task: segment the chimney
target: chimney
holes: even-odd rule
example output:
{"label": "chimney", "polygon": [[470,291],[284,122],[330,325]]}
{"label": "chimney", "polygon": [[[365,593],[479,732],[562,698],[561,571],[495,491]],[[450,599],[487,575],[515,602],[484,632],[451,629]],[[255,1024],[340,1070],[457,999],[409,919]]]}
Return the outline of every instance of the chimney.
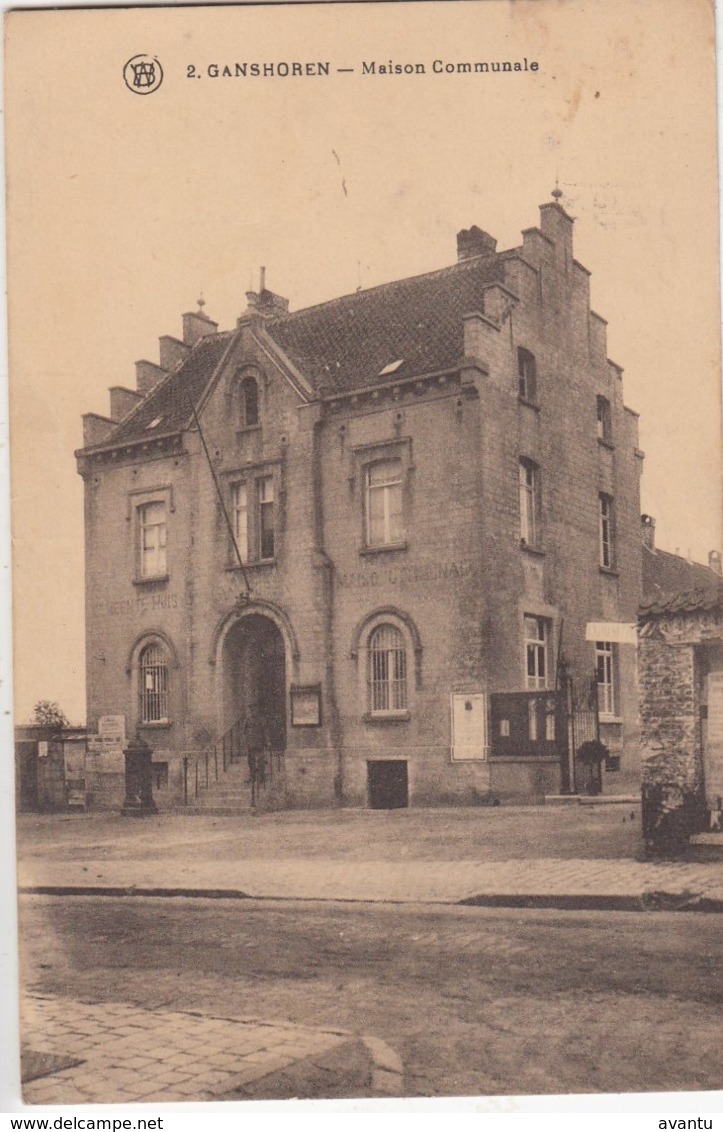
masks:
{"label": "chimney", "polygon": [[655,551],[655,520],[651,515],[643,514],[641,517],[641,529],[643,546],[651,551]]}
{"label": "chimney", "polygon": [[218,324],[209,318],[203,310],[205,304],[202,296],[198,301],[198,310],[194,312],[187,312],[182,315],[183,327],[183,342],[187,347],[192,347],[203,338],[217,332]]}
{"label": "chimney", "polygon": [[721,556],[721,552],[716,550],[711,550],[708,555],[708,562],[709,568],[719,576],[723,576],[723,570]]}
{"label": "chimney", "polygon": [[247,304],[247,310],[241,320],[246,316],[253,314],[269,317],[288,312],[289,300],[271,291],[266,288],[266,268],[262,266],[260,270],[260,289],[258,293],[251,291],[246,292]]}
{"label": "chimney", "polygon": [[497,241],[487,233],[474,224],[470,229],[459,231],[457,235],[457,250],[458,262],[474,257],[483,255],[490,256],[495,253]]}

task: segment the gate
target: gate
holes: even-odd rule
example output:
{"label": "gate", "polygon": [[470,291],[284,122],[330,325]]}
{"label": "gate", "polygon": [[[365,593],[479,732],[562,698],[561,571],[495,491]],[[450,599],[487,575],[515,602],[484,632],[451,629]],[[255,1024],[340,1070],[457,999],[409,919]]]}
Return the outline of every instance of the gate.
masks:
{"label": "gate", "polygon": [[[590,741],[598,741],[600,736],[597,676],[578,679],[563,674],[560,690],[494,693],[490,697],[490,758],[518,755],[556,758],[560,761],[561,789],[564,794],[576,794],[580,785],[588,793],[593,779],[599,793],[602,786],[601,766],[576,763],[576,756],[583,744]],[[577,778],[581,770],[588,780],[578,783]]]}
{"label": "gate", "polygon": [[[577,759],[578,753],[583,745],[588,742],[600,742],[598,683],[596,675],[591,676],[577,679],[570,675],[565,679],[563,686],[566,690],[567,708],[569,720],[569,744],[571,756],[569,773],[571,793],[578,793],[579,788],[585,793],[602,793],[602,767],[600,762],[593,764],[583,764]],[[584,777],[584,781],[577,781],[581,773]]]}
{"label": "gate", "polygon": [[567,697],[564,691],[540,690],[528,692],[492,693],[490,697],[490,757],[529,756],[556,758],[560,761],[562,792],[570,792],[568,741]]}

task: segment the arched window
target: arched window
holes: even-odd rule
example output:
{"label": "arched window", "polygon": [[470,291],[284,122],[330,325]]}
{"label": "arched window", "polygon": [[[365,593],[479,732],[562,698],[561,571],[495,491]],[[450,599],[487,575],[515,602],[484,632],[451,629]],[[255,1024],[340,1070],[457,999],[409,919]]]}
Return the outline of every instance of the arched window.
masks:
{"label": "arched window", "polygon": [[139,659],[141,722],[146,723],[164,722],[168,720],[168,667],[165,652],[161,645],[155,642],[143,647]]}
{"label": "arched window", "polygon": [[368,685],[370,714],[380,715],[407,710],[407,660],[405,639],[399,628],[392,624],[382,623],[377,626],[370,635],[368,643]]}
{"label": "arched window", "polygon": [[256,380],[252,377],[245,377],[241,383],[241,406],[242,422],[245,427],[250,427],[258,425],[259,421],[258,387]]}

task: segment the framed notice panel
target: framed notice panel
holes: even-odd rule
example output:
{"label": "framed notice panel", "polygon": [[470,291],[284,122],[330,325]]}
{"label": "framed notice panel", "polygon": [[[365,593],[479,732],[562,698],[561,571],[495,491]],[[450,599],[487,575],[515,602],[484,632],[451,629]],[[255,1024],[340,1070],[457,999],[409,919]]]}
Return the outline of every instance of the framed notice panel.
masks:
{"label": "framed notice panel", "polygon": [[469,694],[452,694],[451,699],[451,748],[453,761],[487,760],[487,702],[485,693],[471,693]]}
{"label": "framed notice panel", "polygon": [[291,720],[292,726],[321,726],[321,685],[316,685],[292,685],[290,690],[291,702]]}

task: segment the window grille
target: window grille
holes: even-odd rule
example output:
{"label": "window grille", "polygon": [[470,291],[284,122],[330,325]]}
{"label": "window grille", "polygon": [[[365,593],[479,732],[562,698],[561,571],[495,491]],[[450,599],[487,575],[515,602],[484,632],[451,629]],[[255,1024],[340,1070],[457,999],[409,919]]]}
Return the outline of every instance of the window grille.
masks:
{"label": "window grille", "polygon": [[143,505],[138,509],[139,519],[139,547],[140,553],[139,572],[141,578],[161,576],[167,573],[166,545],[167,539],[166,506],[164,501],[155,501]]}
{"label": "window grille", "polygon": [[372,464],[366,468],[366,540],[368,546],[379,546],[397,544],[403,541],[402,508],[402,464],[400,459],[390,459]]}
{"label": "window grille", "polygon": [[407,677],[406,648],[402,633],[395,625],[382,624],[375,629],[369,638],[369,679],[370,707],[372,714],[376,714],[407,710]]}
{"label": "window grille", "polygon": [[161,722],[168,720],[168,672],[164,652],[158,644],[152,644],[145,647],[140,656],[140,664],[141,720],[145,723]]}

